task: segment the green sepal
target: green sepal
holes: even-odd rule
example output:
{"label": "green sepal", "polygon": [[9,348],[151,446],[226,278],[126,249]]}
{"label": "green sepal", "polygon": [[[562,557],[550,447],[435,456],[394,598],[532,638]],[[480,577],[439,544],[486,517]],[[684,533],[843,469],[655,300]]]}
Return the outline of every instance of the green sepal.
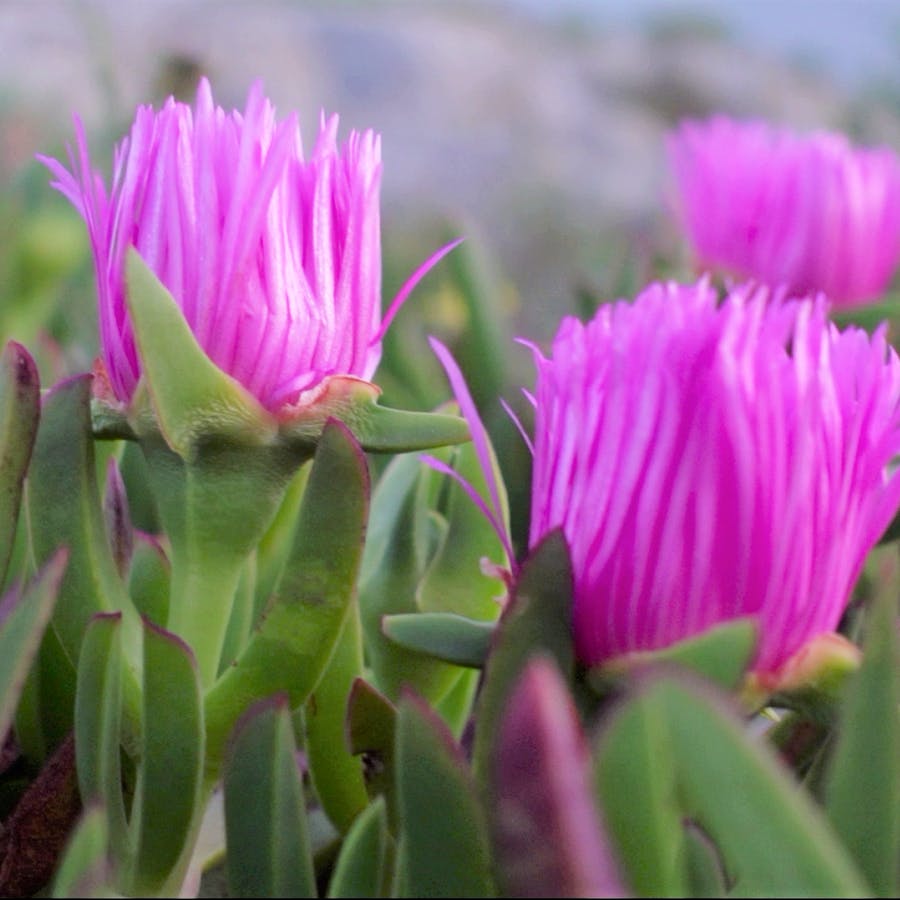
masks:
{"label": "green sepal", "polygon": [[231,665],[205,697],[209,764],[215,772],[227,736],[242,711],[253,701],[280,691],[288,691],[292,707],[304,703],[317,683],[334,649],[355,590],[367,522],[369,482],[366,460],[347,428],[336,420],[327,425],[317,449],[295,533],[292,548],[271,603],[238,659]]}
{"label": "green sepal", "polygon": [[419,698],[407,691],[398,706],[396,737],[396,782],[404,852],[402,857],[406,875],[400,879],[406,897],[490,897],[496,894],[491,872],[487,825],[464,755],[441,719]]}
{"label": "green sepal", "polygon": [[377,400],[381,392],[377,386],[354,376],[337,375],[328,377],[302,397],[298,405],[285,407],[278,413],[282,438],[299,447],[314,447],[328,419],[337,418],[347,426],[364,450],[371,452],[401,453],[462,443],[471,440],[468,425],[461,417],[437,413],[425,413],[392,409],[378,405]]}
{"label": "green sepal", "polygon": [[[468,426],[462,418],[388,409],[377,405],[378,387],[351,376],[332,376],[308,393],[296,406],[285,406],[275,418],[239,382],[217,367],[201,348],[175,300],[133,248],[126,259],[127,300],[143,368],[143,379],[133,399],[129,419],[136,435],[160,429],[173,449],[187,459],[196,447],[215,436],[233,442],[262,446],[273,443],[280,432],[280,440],[307,449],[315,446],[329,418],[342,419],[366,451],[403,452],[463,442],[469,439]],[[116,432],[115,418],[108,409],[101,423],[111,435]],[[149,395],[153,410],[149,410],[144,391]]]}
{"label": "green sepal", "polygon": [[531,657],[537,653],[543,653],[553,659],[568,683],[573,680],[575,663],[571,629],[572,601],[572,575],[568,549],[561,531],[556,530],[549,533],[523,563],[510,601],[499,623],[484,675],[484,681],[477,705],[477,723],[473,755],[474,771],[480,780],[488,776],[498,726],[513,688]]}
{"label": "green sepal", "polygon": [[75,703],[75,736],[77,771],[80,796],[88,803],[98,802],[106,811],[110,827],[111,850],[118,864],[128,866],[133,855],[122,790],[120,743],[122,716],[122,679],[123,667],[121,613],[97,614],[88,625],[79,659]]}
{"label": "green sepal", "polygon": [[255,704],[240,720],[230,744],[224,771],[224,788],[228,878],[231,897],[316,897],[316,889],[304,797],[297,761],[288,697],[280,694]]}
{"label": "green sepal", "polygon": [[102,805],[91,804],[87,806],[69,840],[53,882],[51,897],[57,898],[86,898],[110,896],[110,868],[107,856],[107,847],[109,839],[109,826]]}
{"label": "green sepal", "polygon": [[383,797],[378,797],[357,817],[344,839],[327,891],[327,898],[381,897],[386,896],[387,856],[389,837],[385,803]]}
{"label": "green sepal", "polygon": [[153,893],[179,886],[188,862],[194,836],[202,815],[204,746],[203,712],[199,674],[192,650],[176,636],[144,620],[143,730],[139,774],[132,814],[137,850],[131,881],[131,892]]}
{"label": "green sepal", "polygon": [[898,860],[900,856],[900,637],[897,630],[895,597],[893,590],[884,590],[877,596],[868,616],[865,650],[861,667],[848,686],[839,713],[836,744],[830,761],[825,788],[826,809],[836,831],[853,856],[876,896],[895,897],[898,893]]}
{"label": "green sepal", "polygon": [[[199,446],[216,438],[257,446],[272,443],[277,432],[277,423],[272,415],[238,382],[215,365],[199,345],[176,301],[134,249],[129,248],[126,258],[126,298],[142,366],[142,378],[132,402],[132,426],[138,435],[159,429],[172,449],[188,460]],[[149,396],[153,412],[145,405],[144,390]]]}
{"label": "green sepal", "polygon": [[36,435],[40,413],[40,385],[36,364],[23,346],[10,340],[0,355],[0,585],[4,584],[15,539],[23,485]]}
{"label": "green sepal", "polygon": [[[727,870],[734,883],[730,896],[868,896],[865,883],[821,812],[766,750],[746,732],[745,724],[707,684],[672,671],[659,679],[650,679],[638,687],[635,697],[618,711],[620,716],[637,706],[641,716],[653,719],[653,728],[663,730],[675,769],[683,815],[699,823],[720,849]],[[659,756],[651,764],[659,765]]]}
{"label": "green sepal", "polygon": [[830,309],[830,318],[842,328],[852,324],[871,332],[884,323],[896,322],[900,306],[898,306],[898,296],[894,294],[876,302],[856,305],[839,309]]}
{"label": "green sepal", "polygon": [[[45,630],[52,614],[67,561],[67,550],[59,550],[46,564],[17,598],[14,588],[2,600],[5,615],[0,626],[0,743],[5,739],[31,668],[40,647]],[[8,609],[8,604],[14,604],[12,610]]]}
{"label": "green sepal", "polygon": [[744,618],[716,625],[698,635],[678,642],[658,651],[636,652],[612,660],[591,670],[588,675],[588,682],[600,692],[606,692],[610,682],[616,682],[624,675],[641,667],[664,663],[674,663],[709,679],[724,689],[731,690],[738,687],[753,657],[758,637],[758,628],[754,619]]}
{"label": "green sepal", "polygon": [[348,700],[354,681],[363,673],[363,652],[358,612],[354,604],[350,610],[331,658],[316,687],[304,706],[305,746],[312,783],[323,809],[338,830],[344,834],[369,802],[359,757],[349,751],[345,737]]}
{"label": "green sepal", "polygon": [[493,622],[475,620],[451,613],[414,613],[408,614],[387,615],[382,618],[382,631],[385,636],[398,645],[412,651],[459,666],[477,668],[483,667],[492,643],[495,626]]}

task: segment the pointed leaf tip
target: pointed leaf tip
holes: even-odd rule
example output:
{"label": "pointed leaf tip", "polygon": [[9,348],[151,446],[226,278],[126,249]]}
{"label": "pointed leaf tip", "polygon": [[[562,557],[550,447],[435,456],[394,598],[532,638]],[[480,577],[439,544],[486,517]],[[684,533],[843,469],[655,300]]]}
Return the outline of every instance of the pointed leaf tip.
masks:
{"label": "pointed leaf tip", "polygon": [[554,663],[548,657],[538,657],[529,664],[514,690],[500,727],[492,769],[493,842],[506,896],[574,896],[619,897],[627,895],[592,799],[589,754],[573,702]]}

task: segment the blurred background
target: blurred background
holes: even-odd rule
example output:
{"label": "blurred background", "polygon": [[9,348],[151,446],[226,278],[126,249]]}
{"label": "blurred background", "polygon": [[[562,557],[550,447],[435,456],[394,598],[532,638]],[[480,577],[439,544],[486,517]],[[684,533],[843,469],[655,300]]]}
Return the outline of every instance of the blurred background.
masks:
{"label": "blurred background", "polygon": [[546,343],[563,314],[588,312],[597,300],[632,293],[653,275],[686,273],[686,260],[667,214],[663,138],[680,118],[718,113],[762,117],[803,128],[840,128],[862,143],[900,147],[900,4],[894,0],[517,0],[408,0],[404,2],[302,2],[298,0],[0,0],[0,328],[37,352],[45,382],[88,365],[95,351],[91,263],[80,218],[52,191],[34,153],[63,154],[75,111],[87,126],[96,161],[107,166],[113,143],[125,134],[137,103],[158,101],[172,92],[190,101],[199,74],[208,74],[220,105],[242,107],[251,81],[259,76],[281,113],[297,108],[309,146],[321,110],[340,112],[343,131],[372,127],[383,134],[383,222],[386,301],[422,258],[453,235],[468,239],[415,293],[390,333],[380,377],[389,404],[421,408],[443,401],[449,391],[425,344],[425,334],[435,333],[455,347],[496,436],[505,468],[528,465],[495,399],[502,394],[528,419],[515,386],[532,382],[531,354],[511,341],[516,334]]}

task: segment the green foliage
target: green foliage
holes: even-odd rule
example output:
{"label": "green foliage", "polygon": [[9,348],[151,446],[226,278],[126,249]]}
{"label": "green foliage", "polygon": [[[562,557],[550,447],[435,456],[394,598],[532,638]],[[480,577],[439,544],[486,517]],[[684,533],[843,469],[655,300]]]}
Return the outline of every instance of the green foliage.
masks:
{"label": "green foliage", "polygon": [[290,713],[286,696],[278,695],[253,706],[239,723],[228,751],[224,780],[228,878],[231,897],[316,897],[316,890],[304,797],[297,762]]}
{"label": "green foliage", "polygon": [[39,380],[35,363],[23,346],[10,341],[0,355],[0,586],[4,583],[16,533],[23,484],[35,439],[40,415]]}
{"label": "green foliage", "polygon": [[487,897],[496,894],[490,872],[490,856],[486,823],[462,752],[439,717],[418,698],[409,693],[402,698],[398,710],[396,737],[396,778],[403,847],[400,897]]}
{"label": "green foliage", "polygon": [[897,628],[896,598],[888,591],[883,589],[868,619],[868,634],[862,666],[850,684],[840,710],[836,740],[825,786],[826,807],[833,826],[854,858],[876,896],[890,897],[897,896],[900,859],[900,703],[900,639]]}

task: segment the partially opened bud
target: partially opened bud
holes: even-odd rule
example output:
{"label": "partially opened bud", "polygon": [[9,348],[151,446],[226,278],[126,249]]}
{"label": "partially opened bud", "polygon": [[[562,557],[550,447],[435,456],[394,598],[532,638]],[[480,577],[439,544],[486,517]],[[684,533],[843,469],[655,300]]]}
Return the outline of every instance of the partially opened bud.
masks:
{"label": "partially opened bud", "polygon": [[836,306],[848,306],[878,297],[886,288],[900,260],[900,159],[887,148],[855,149],[841,133],[818,132],[804,136],[757,121],[741,122],[718,116],[706,121],[685,121],[668,137],[667,152],[674,180],[675,209],[699,265],[788,288],[797,295],[822,290]]}
{"label": "partially opened bud", "polygon": [[693,286],[651,285],[633,302],[604,305],[588,325],[565,319],[546,359],[538,353],[531,534],[532,547],[551,529],[561,526],[570,546],[575,584],[574,633],[580,659],[591,666],[631,652],[660,649],[727,621],[751,615],[758,620],[760,640],[752,671],[761,677],[776,671],[811,640],[836,628],[864,559],[900,505],[900,476],[891,466],[900,449],[900,361],[880,330],[870,337],[857,328],[840,332],[826,320],[825,301],[785,301],[763,289],[735,288],[719,306],[716,292],[704,280]]}
{"label": "partially opened bud", "polygon": [[[312,153],[305,157],[295,113],[280,121],[258,82],[252,87],[243,113],[215,106],[209,83],[203,79],[193,108],[170,97],[159,111],[140,106],[128,136],[116,148],[111,186],[91,167],[84,130],[76,119],[77,154],[70,151],[71,172],[56,160],[40,157],[55,175],[54,184],[85,218],[94,253],[106,404],[115,401],[124,409],[147,404],[138,387],[147,380],[158,417],[165,420],[163,386],[152,370],[184,366],[180,382],[191,382],[198,367],[184,364],[185,341],[175,341],[173,319],[154,321],[142,328],[135,307],[154,287],[130,256],[135,251],[175,303],[193,341],[232,385],[203,408],[185,410],[197,431],[207,420],[228,434],[228,415],[249,420],[265,432],[300,421],[299,429],[309,431],[310,407],[322,407],[311,419],[318,433],[329,415],[341,415],[351,406],[373,405],[379,390],[369,383],[380,359],[382,334],[414,285],[454,243],[435,253],[412,276],[383,316],[381,308],[380,182],[381,170],[380,137],[372,131],[352,132],[342,145],[337,141],[338,116],[323,117]],[[167,432],[169,443],[181,453],[178,439]],[[144,412],[130,409],[132,425]]]}
{"label": "partially opened bud", "polygon": [[208,81],[201,81],[195,109],[170,98],[159,111],[140,106],[130,133],[117,147],[110,189],[91,168],[84,132],[78,125],[76,157],[71,158],[72,173],[53,159],[44,160],[56,177],[55,184],[81,213],[88,225],[97,273],[102,350],[110,382],[119,401],[130,401],[142,371],[125,298],[125,253],[132,244],[175,298],[199,343],[214,363],[237,380],[268,409],[274,410],[331,374],[349,374],[370,380],[379,359],[381,325],[379,191],[381,173],[380,138],[372,132],[352,133],[342,147],[337,142],[338,117],[324,118],[311,155],[305,159],[295,113],[280,122],[258,83],[252,88],[243,114],[215,106]]}

